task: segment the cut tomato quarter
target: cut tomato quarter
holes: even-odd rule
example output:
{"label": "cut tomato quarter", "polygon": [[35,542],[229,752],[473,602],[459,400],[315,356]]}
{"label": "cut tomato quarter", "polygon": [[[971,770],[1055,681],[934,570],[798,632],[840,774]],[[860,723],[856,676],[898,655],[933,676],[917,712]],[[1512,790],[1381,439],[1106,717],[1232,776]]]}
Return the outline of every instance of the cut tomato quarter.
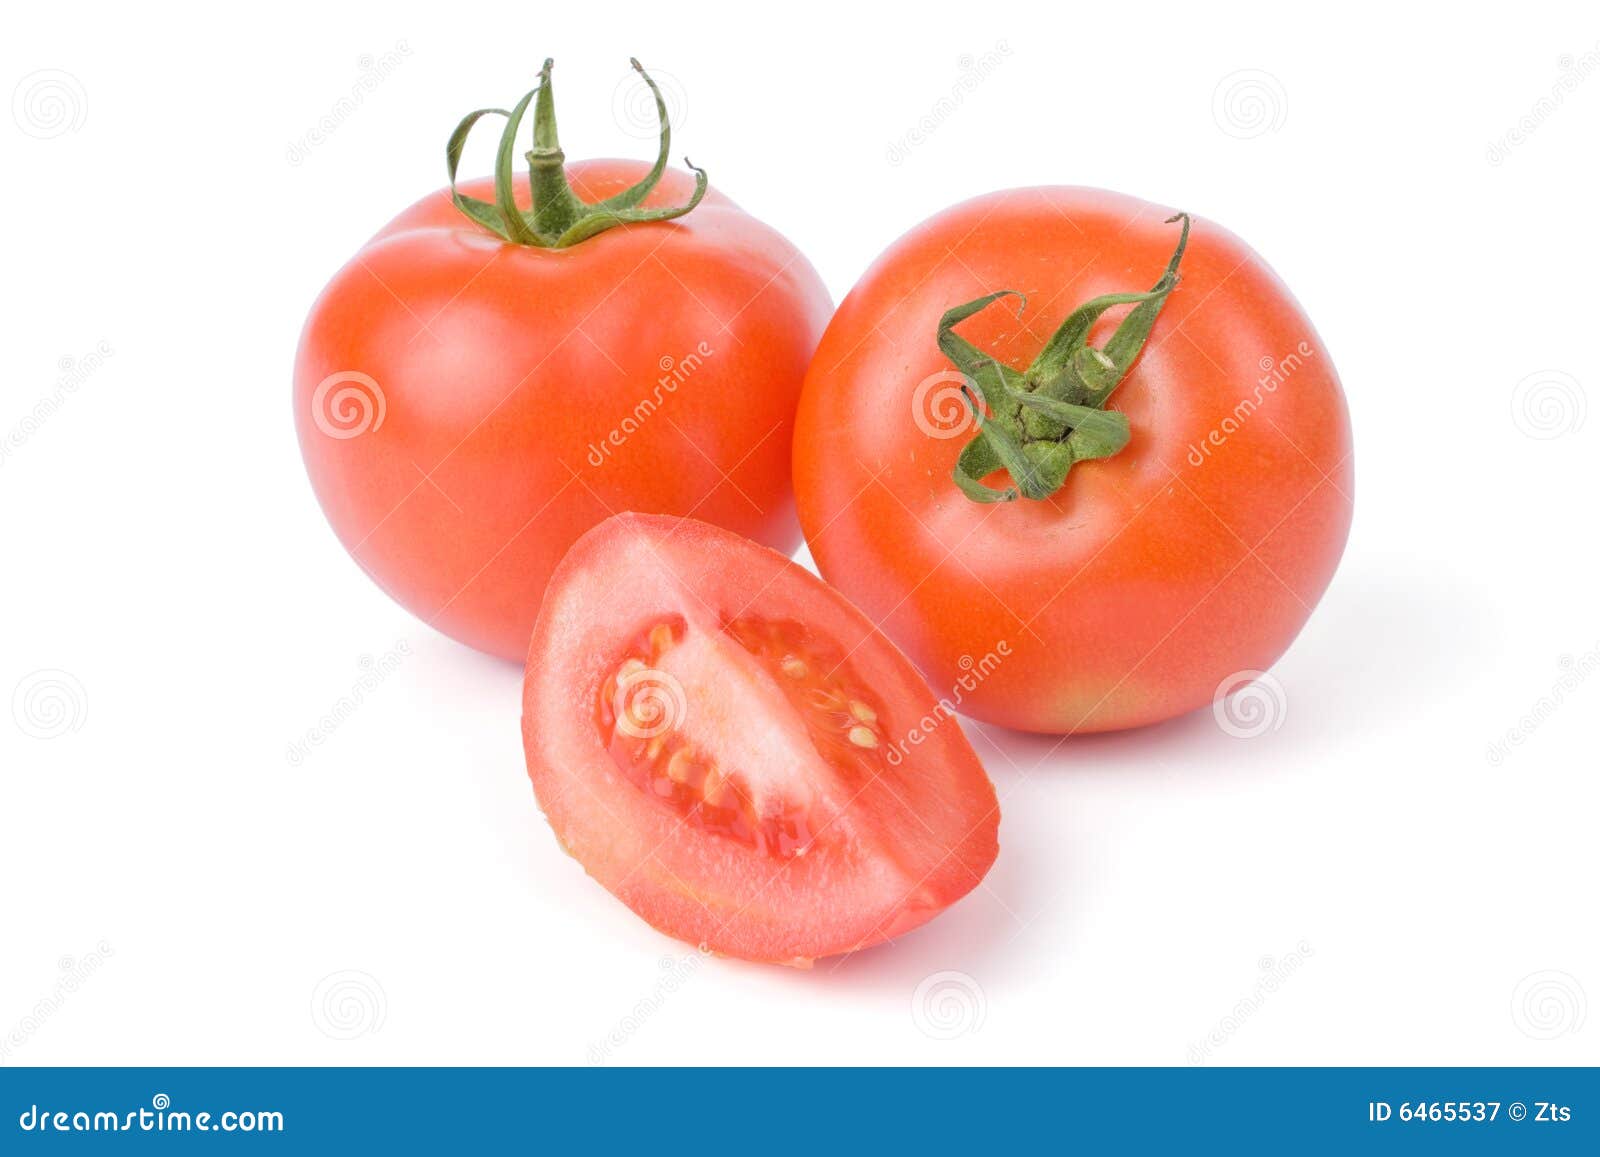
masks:
{"label": "cut tomato quarter", "polygon": [[534,630],[526,673],[523,727],[529,770],[538,800],[562,844],[595,879],[651,924],[672,936],[732,957],[797,964],[879,943],[921,924],[973,889],[996,859],[999,813],[995,792],[946,700],[939,700],[895,646],[842,596],[780,554],[728,531],[688,519],[626,514],[611,518],[579,539],[552,577]]}

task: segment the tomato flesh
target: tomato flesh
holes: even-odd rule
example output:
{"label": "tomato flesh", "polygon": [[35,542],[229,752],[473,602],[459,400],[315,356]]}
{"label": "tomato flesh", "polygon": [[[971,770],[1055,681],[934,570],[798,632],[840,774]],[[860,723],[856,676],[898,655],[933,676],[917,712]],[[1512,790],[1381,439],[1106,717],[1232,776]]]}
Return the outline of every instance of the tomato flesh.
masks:
{"label": "tomato flesh", "polygon": [[794,963],[863,947],[919,925],[974,887],[996,857],[998,810],[992,786],[953,718],[914,746],[898,741],[938,706],[907,660],[846,601],[784,557],[728,532],[688,520],[622,514],[583,537],[555,574],[530,649],[524,723],[530,774],[542,806],[564,845],[594,877],[661,930],[729,955]]}
{"label": "tomato flesh", "polygon": [[[753,713],[773,709],[760,699],[765,689],[740,678],[741,672],[698,632],[689,640],[684,619],[674,616],[651,627],[602,688],[595,715],[614,762],[634,784],[671,805],[694,827],[728,837],[783,860],[806,852],[820,826],[803,776],[772,783],[770,753],[746,751],[747,729],[706,731],[703,713],[687,714],[677,727],[670,687],[663,679],[708,678],[733,695],[757,701],[741,705]],[[722,630],[765,668],[805,727],[803,738],[845,787],[883,772],[874,696],[854,679],[838,649],[813,636],[802,624],[749,616],[729,622]],[[792,758],[780,765],[793,770]]]}

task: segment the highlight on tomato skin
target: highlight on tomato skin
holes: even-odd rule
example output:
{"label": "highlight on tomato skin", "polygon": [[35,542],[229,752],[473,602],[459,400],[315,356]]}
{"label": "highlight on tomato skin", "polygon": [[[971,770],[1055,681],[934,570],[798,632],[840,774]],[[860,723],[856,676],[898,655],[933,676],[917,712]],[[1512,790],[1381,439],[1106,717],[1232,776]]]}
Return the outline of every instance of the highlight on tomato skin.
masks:
{"label": "highlight on tomato skin", "polygon": [[730,532],[689,519],[622,513],[583,535],[556,570],[536,622],[526,668],[523,729],[529,773],[538,800],[560,842],[592,877],[657,929],[717,954],[794,965],[867,947],[907,932],[935,916],[979,884],[998,854],[999,801],[947,698],[942,703],[893,644],[841,596],[784,556]]}
{"label": "highlight on tomato skin", "polygon": [[1215,223],[1117,193],[1071,186],[993,192],[943,211],[905,234],[875,261],[837,310],[811,363],[796,419],[795,482],[800,521],[820,573],[883,627],[937,687],[958,678],[963,658],[1004,638],[1012,654],[963,700],[962,713],[995,725],[1057,735],[1150,725],[1211,703],[1224,687],[1269,668],[1293,642],[1332,579],[1352,524],[1353,468],[1350,416],[1330,352],[1289,290],[1251,247]]}

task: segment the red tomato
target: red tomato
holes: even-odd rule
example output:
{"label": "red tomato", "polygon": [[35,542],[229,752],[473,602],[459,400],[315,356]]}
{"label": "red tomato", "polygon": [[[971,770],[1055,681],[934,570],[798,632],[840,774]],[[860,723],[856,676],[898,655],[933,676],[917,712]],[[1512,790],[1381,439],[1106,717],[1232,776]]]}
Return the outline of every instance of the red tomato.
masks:
{"label": "red tomato", "polygon": [[[790,481],[792,417],[804,371],[831,308],[830,298],[810,264],[780,236],[714,191],[679,220],[619,225],[560,249],[505,241],[456,208],[446,189],[416,203],[377,234],[329,283],[306,322],[295,369],[295,410],[301,446],[315,492],[339,538],[364,569],[393,597],[426,621],[473,647],[521,661],[548,575],[582,532],[617,510],[691,514],[788,551],[798,544]],[[617,194],[652,171],[641,162],[606,160],[575,164],[564,170],[578,196],[591,203]],[[694,181],[670,169],[640,207],[647,210],[689,201]],[[529,204],[529,180],[504,174],[521,207]],[[493,198],[493,182],[484,179],[461,187],[472,198]]]}
{"label": "red tomato", "polygon": [[698,521],[624,514],[582,536],[552,578],[533,635],[527,666],[523,726],[529,770],[538,799],[562,845],[595,879],[656,928],[721,954],[793,964],[864,947],[917,927],[975,887],[997,857],[998,806],[995,793],[948,703],[940,705],[906,658],[849,603],[786,557]]}
{"label": "red tomato", "polygon": [[[801,522],[820,570],[912,655],[937,689],[957,688],[964,713],[1009,727],[1055,734],[1125,728],[1165,719],[1209,702],[1231,675],[1267,669],[1294,639],[1332,577],[1351,524],[1351,427],[1330,354],[1284,285],[1247,245],[1210,221],[1192,225],[1133,197],[1077,187],[998,192],[951,208],[909,233],[880,257],[839,308],[812,362],[797,419],[795,477]],[[1128,295],[1096,318],[1104,301],[1051,334],[1082,303],[1105,294]],[[1020,316],[1016,298],[980,299],[1007,289],[1027,296]],[[1002,470],[1000,444],[1017,468]]]}

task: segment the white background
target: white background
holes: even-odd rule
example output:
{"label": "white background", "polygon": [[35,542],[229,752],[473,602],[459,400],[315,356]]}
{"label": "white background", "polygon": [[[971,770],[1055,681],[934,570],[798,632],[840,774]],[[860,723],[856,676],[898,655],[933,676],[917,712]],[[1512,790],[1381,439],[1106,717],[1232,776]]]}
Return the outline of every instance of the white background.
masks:
{"label": "white background", "polygon": [[[282,5],[267,11],[14,6],[0,49],[5,240],[0,445],[0,1063],[815,1063],[1596,1063],[1600,1058],[1596,811],[1600,643],[1595,503],[1600,476],[1595,140],[1600,139],[1600,23],[1591,4],[1525,4],[1482,25],[1386,5],[1319,14],[1299,6],[939,5],[781,8],[633,5]],[[1292,286],[1334,356],[1350,398],[1357,451],[1356,523],[1341,570],[1308,628],[1274,673],[1282,692],[1264,735],[1234,738],[1206,710],[1155,729],[1063,743],[970,730],[1003,796],[1002,854],[986,885],[918,934],[811,972],[693,959],[608,897],[559,851],[528,790],[518,734],[519,672],[433,634],[379,594],[333,539],[306,483],[290,424],[290,365],[303,315],[322,284],[388,216],[442,183],[442,143],[462,112],[520,96],[547,54],[558,58],[563,142],[571,156],[654,154],[614,97],[633,53],[658,70],[679,120],[674,151],[807,252],[838,299],[886,244],[937,209],[990,189],[1036,183],[1101,184],[1217,219],[1251,242]],[[380,657],[403,648],[401,665],[298,767],[285,756]],[[386,52],[402,61],[318,142],[303,142]],[[961,80],[987,53],[1000,60],[975,87]]]}

